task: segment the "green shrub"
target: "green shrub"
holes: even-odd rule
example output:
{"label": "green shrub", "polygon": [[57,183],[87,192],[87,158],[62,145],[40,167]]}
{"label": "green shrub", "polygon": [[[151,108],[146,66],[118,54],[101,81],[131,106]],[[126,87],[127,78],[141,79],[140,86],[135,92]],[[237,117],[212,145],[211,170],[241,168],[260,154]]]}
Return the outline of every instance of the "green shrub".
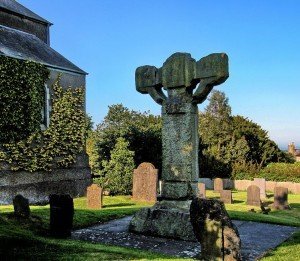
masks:
{"label": "green shrub", "polygon": [[271,163],[269,164],[259,172],[259,176],[271,181],[277,181],[286,182],[284,181],[295,182],[300,183],[300,162],[297,162],[292,164],[290,163]]}
{"label": "green shrub", "polygon": [[109,161],[104,161],[103,164],[104,168],[102,172],[103,176],[102,180],[98,180],[104,188],[110,191],[111,195],[115,195],[120,194],[127,195],[131,193],[132,189],[132,179],[134,167],[134,152],[128,149],[129,143],[123,138],[118,138],[114,147],[111,152],[111,156]]}

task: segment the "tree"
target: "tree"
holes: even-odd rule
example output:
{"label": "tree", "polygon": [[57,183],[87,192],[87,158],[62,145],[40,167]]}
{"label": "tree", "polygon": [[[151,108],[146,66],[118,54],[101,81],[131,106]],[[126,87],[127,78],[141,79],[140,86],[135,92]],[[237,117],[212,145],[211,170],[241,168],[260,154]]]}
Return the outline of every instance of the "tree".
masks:
{"label": "tree", "polygon": [[111,149],[115,146],[116,140],[120,137],[125,138],[129,143],[129,149],[135,152],[134,161],[136,166],[145,161],[152,163],[158,168],[161,168],[161,117],[152,115],[147,112],[142,113],[128,109],[121,104],[109,106],[109,111],[102,123],[97,126],[95,137],[95,146],[97,157],[97,161],[99,164],[95,171],[99,174],[103,176],[101,172],[103,168],[102,160],[110,161]]}
{"label": "tree", "polygon": [[111,152],[111,156],[109,161],[104,160],[103,162],[104,170],[103,168],[104,177],[102,185],[104,188],[109,190],[112,195],[120,194],[127,195],[131,193],[132,189],[132,179],[134,167],[134,152],[128,149],[129,143],[125,139],[121,137],[116,140],[115,146]]}

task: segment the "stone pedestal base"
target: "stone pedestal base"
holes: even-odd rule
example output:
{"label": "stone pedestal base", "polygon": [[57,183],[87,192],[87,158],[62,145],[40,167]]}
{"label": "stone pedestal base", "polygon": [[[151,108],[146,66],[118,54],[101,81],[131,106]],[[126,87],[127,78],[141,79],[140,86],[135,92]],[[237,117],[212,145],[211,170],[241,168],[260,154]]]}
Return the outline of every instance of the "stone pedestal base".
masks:
{"label": "stone pedestal base", "polygon": [[192,225],[190,219],[189,209],[191,201],[162,201],[157,203],[151,208],[144,208],[137,212],[132,219],[129,226],[129,231],[142,234],[169,238],[178,239],[189,241],[196,241],[193,231]]}

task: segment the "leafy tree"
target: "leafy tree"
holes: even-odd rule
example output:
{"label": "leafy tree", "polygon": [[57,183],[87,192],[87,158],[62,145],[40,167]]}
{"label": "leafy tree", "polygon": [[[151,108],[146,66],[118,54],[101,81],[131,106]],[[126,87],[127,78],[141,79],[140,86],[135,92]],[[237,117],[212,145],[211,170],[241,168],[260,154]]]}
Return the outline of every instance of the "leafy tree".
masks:
{"label": "leafy tree", "polygon": [[112,195],[119,194],[130,194],[132,189],[132,178],[134,167],[134,152],[128,149],[129,144],[124,138],[120,137],[121,138],[117,138],[115,146],[111,152],[111,156],[109,161],[104,160],[103,163],[104,168],[103,170],[104,176],[102,184],[103,187],[109,190]]}
{"label": "leafy tree", "polygon": [[98,125],[95,132],[95,146],[98,165],[94,171],[103,176],[101,172],[104,167],[102,163],[103,160],[110,161],[110,153],[116,142],[119,137],[125,138],[129,143],[129,149],[135,152],[134,161],[136,166],[145,161],[153,163],[157,168],[161,168],[161,120],[160,116],[155,116],[145,112],[143,113],[131,110],[120,104],[109,106],[108,113],[101,124]]}

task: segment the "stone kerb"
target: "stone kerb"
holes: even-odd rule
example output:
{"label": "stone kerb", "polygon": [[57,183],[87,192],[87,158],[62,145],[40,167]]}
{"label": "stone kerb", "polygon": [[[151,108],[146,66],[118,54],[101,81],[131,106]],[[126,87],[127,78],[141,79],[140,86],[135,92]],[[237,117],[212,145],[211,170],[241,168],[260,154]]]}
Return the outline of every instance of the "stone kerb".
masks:
{"label": "stone kerb", "polygon": [[96,184],[93,184],[87,188],[87,207],[90,209],[101,209],[103,204],[102,205],[103,199],[103,198],[102,194],[103,190],[100,186]]}
{"label": "stone kerb", "polygon": [[260,188],[258,186],[254,185],[250,185],[247,189],[247,205],[258,206],[262,205],[261,204],[260,197]]}
{"label": "stone kerb", "polygon": [[158,173],[158,169],[155,169],[154,165],[150,163],[144,162],[139,165],[137,169],[134,170],[133,179],[133,185],[132,196],[133,200],[138,201],[152,202],[156,202],[157,198],[157,193]]}
{"label": "stone kerb", "polygon": [[276,187],[274,190],[274,205],[273,203],[274,208],[283,210],[284,209],[288,209],[290,208],[288,202],[288,189],[283,187]]}
{"label": "stone kerb", "polygon": [[214,179],[214,190],[215,192],[219,192],[223,190],[224,188],[223,184],[223,180],[221,178],[218,178]]}

